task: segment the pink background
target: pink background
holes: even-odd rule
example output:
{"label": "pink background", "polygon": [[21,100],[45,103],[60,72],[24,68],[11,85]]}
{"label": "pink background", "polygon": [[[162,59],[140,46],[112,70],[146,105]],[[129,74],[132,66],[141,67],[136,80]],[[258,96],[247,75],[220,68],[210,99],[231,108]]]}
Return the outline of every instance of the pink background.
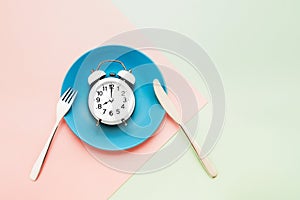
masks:
{"label": "pink background", "polygon": [[[55,108],[63,78],[71,65],[79,56],[88,50],[94,48],[113,35],[134,28],[121,13],[108,1],[92,1],[88,2],[64,1],[13,1],[0,1],[0,19],[1,25],[0,38],[1,44],[0,51],[1,55],[0,80],[1,102],[0,106],[1,112],[1,123],[0,127],[1,135],[0,155],[2,159],[0,170],[1,179],[0,184],[0,199],[92,199],[107,198],[132,175],[118,172],[103,166],[93,158],[83,147],[79,139],[72,133],[64,122],[60,126],[54,140],[41,175],[37,182],[30,181],[28,176],[32,166],[46,140],[55,121]],[[177,126],[169,122],[164,129],[168,130],[165,135],[159,134],[144,144],[144,150],[156,150],[163,144],[176,132]],[[204,99],[201,106],[205,104]]]}

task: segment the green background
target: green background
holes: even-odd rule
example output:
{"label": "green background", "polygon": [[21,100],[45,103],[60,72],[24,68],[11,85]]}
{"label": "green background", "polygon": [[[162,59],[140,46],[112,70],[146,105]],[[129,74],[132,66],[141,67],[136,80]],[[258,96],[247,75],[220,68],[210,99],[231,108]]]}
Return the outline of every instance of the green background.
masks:
{"label": "green background", "polygon": [[[222,78],[226,94],[226,120],[223,133],[215,149],[210,155],[218,169],[219,175],[216,180],[209,179],[199,165],[191,149],[179,160],[169,167],[154,173],[139,175],[135,175],[114,194],[110,199],[226,199],[230,200],[237,199],[249,200],[258,199],[300,199],[299,185],[300,176],[297,172],[300,167],[299,123],[300,99],[299,89],[300,83],[300,63],[299,59],[300,30],[299,26],[300,16],[300,2],[296,0],[268,0],[226,0],[213,0],[209,1],[197,0],[182,1],[160,0],[142,1],[138,0],[125,1],[121,0],[112,1],[137,28],[150,27],[170,29],[186,35],[201,45],[215,63]],[[201,113],[201,119],[205,125],[199,129],[197,141],[201,144],[204,140],[209,119],[204,116],[210,116],[211,110],[208,105]],[[170,57],[174,65],[181,66],[180,61]],[[208,93],[202,89],[201,93],[209,99]],[[193,81],[193,77],[188,77]]]}

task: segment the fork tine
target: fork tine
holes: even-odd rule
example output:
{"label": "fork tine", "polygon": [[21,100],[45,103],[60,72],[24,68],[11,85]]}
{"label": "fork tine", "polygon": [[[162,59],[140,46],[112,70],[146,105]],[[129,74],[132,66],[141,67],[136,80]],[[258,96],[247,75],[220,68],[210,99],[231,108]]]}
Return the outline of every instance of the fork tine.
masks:
{"label": "fork tine", "polygon": [[67,90],[67,92],[66,90],[62,96],[62,100],[64,100],[70,91],[71,89],[70,86]]}
{"label": "fork tine", "polygon": [[71,103],[72,104],[77,95],[78,91],[75,91],[70,98],[68,102],[70,104]]}
{"label": "fork tine", "polygon": [[67,95],[65,100],[63,101],[67,102],[68,102],[68,101],[73,94],[74,92],[74,91],[71,87],[69,94]]}

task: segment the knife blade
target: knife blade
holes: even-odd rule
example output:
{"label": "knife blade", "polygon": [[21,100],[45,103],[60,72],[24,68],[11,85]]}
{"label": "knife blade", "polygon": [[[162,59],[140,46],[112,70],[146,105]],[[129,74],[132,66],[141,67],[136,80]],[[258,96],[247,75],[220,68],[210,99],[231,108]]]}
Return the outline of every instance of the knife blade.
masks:
{"label": "knife blade", "polygon": [[189,141],[197,156],[202,166],[206,172],[210,177],[215,178],[217,175],[217,171],[216,169],[210,160],[206,157],[203,158],[200,156],[201,150],[197,143],[192,140],[191,135],[188,129],[184,124],[180,115],[174,104],[168,96],[164,90],[160,83],[157,79],[153,79],[153,86],[155,94],[159,102],[164,109],[167,113],[181,128]]}

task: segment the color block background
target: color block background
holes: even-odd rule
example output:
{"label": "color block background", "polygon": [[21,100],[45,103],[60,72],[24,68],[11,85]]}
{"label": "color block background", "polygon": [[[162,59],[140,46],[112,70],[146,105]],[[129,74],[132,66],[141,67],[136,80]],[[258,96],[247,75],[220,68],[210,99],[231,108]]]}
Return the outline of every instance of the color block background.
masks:
{"label": "color block background", "polygon": [[[35,145],[42,147],[48,135],[39,133],[50,130],[54,119],[52,113],[56,105],[45,105],[41,102],[47,97],[50,101],[55,102],[57,97],[48,93],[59,90],[65,73],[74,60],[85,51],[98,45],[112,35],[137,27],[151,27],[168,28],[184,34],[201,44],[216,64],[223,79],[227,97],[227,115],[223,135],[211,156],[218,167],[220,175],[216,180],[211,180],[202,172],[191,151],[170,167],[155,173],[134,176],[112,196],[112,199],[231,199],[299,199],[300,169],[299,103],[300,67],[299,57],[300,35],[299,21],[300,17],[300,2],[293,0],[261,0],[200,1],[192,0],[176,2],[168,0],[136,1],[102,1],[91,0],[85,1],[39,1],[35,0],[23,1],[15,0],[7,1],[1,0],[0,5],[0,50],[1,56],[0,77],[1,104],[0,155],[2,159],[0,170],[0,198],[21,199],[31,198],[44,199],[51,194],[54,198],[87,199],[98,199],[97,192],[103,192],[91,179],[101,179],[101,174],[85,175],[85,170],[94,171],[98,165],[89,164],[92,158],[84,151],[80,151],[81,146],[75,136],[65,133],[65,124],[61,127],[48,161],[53,167],[45,167],[49,175],[57,178],[50,183],[31,184],[29,189],[21,186],[26,184],[29,171],[37,153],[28,134],[36,138]],[[75,181],[72,185],[74,189],[72,193],[65,193],[65,188],[70,187],[65,180],[75,175],[69,172],[68,168],[78,168],[78,177],[86,187],[82,188]],[[74,163],[81,162],[81,167],[69,165],[62,169],[61,164],[65,162]],[[34,101],[35,106],[26,104],[34,97],[38,101]],[[22,124],[22,120],[32,118],[29,124]],[[76,157],[63,157],[74,152],[77,152]],[[199,143],[203,142],[203,133],[197,138]],[[32,88],[31,83],[39,83],[38,87]],[[26,130],[15,135],[14,130]],[[33,158],[22,163],[24,157]],[[53,68],[60,70],[64,73],[54,71]],[[57,177],[57,172],[65,175]],[[34,117],[43,114],[44,118]],[[205,109],[204,116],[210,112]],[[28,173],[24,173],[24,169],[28,169]],[[177,65],[177,59],[172,62]],[[202,123],[210,124],[208,120]],[[201,128],[200,133],[206,132]],[[37,106],[35,110],[29,108]],[[62,160],[55,160],[59,156]]]}

